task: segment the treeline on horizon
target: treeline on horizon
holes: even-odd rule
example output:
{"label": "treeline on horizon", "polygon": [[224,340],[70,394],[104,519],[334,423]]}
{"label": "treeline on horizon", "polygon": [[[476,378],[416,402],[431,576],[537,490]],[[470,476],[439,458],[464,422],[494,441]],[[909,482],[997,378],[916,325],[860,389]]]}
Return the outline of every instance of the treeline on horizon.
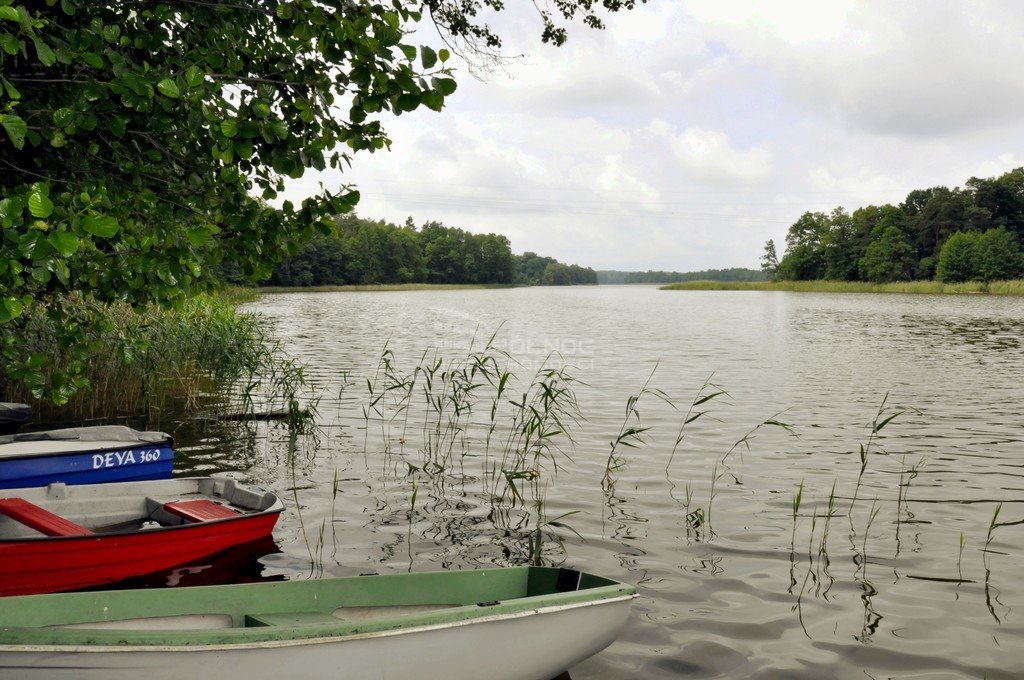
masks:
{"label": "treeline on horizon", "polygon": [[830,213],[806,212],[787,230],[785,255],[778,261],[774,241],[767,241],[762,259],[762,269],[776,280],[834,280],[884,282],[935,279],[946,282],[1009,280],[1024,277],[1024,252],[1020,249],[1024,235],[1024,168],[1017,168],[998,177],[985,179],[970,178],[963,188],[936,187],[912,191],[900,205],[865,206],[850,213],[838,206]]}
{"label": "treeline on horizon", "polygon": [[338,218],[331,234],[313,239],[295,254],[278,264],[264,285],[294,287],[422,283],[449,284],[561,285],[597,284],[597,276],[593,269],[562,263],[553,258],[540,256],[532,252],[514,255],[507,237],[496,234],[476,234],[433,221],[426,222],[418,230],[411,217],[401,226],[381,220],[373,221],[350,214]]}
{"label": "treeline on horizon", "polygon": [[766,272],[747,268],[729,268],[727,269],[711,269],[693,272],[671,272],[650,270],[643,272],[633,272],[610,270],[598,270],[597,275],[598,283],[610,285],[629,284],[661,284],[694,281],[767,281],[770,277]]}

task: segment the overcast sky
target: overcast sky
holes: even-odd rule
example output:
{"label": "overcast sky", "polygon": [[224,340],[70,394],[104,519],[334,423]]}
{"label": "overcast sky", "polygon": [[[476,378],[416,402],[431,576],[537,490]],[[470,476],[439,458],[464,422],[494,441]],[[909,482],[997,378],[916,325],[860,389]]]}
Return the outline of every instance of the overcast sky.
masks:
{"label": "overcast sky", "polygon": [[461,70],[458,89],[442,112],[419,111],[384,121],[393,141],[392,152],[356,156],[352,171],[305,178],[292,189],[294,195],[313,189],[317,180],[330,187],[350,181],[362,192],[359,216],[396,222],[435,220],[474,232],[506,234],[514,252],[532,251],[596,269],[687,271],[738,266],[756,268],[766,239],[775,239],[781,257],[786,229],[804,211],[900,202],[912,189],[941,185],[960,186],[971,176],[993,176],[1024,164],[1024,3],[1020,0],[656,0],[629,13],[610,16],[606,32],[575,26],[561,49],[540,44],[540,25],[524,4],[494,20],[508,53],[526,56],[480,82]]}

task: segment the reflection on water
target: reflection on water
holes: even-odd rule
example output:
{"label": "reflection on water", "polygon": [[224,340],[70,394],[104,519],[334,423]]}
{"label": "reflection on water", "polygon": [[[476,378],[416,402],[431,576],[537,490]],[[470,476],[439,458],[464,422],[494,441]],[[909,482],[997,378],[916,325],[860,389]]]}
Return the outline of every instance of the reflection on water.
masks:
{"label": "reflection on water", "polygon": [[112,589],[163,588],[200,586],[285,580],[283,576],[268,573],[263,559],[281,552],[273,538],[265,537],[189,564],[148,575],[124,580],[116,584],[99,587],[98,590]]}
{"label": "reflection on water", "polygon": [[[307,363],[319,397],[320,438],[290,441],[287,433],[268,424],[184,426],[174,433],[180,445],[180,474],[232,470],[274,490],[290,505],[274,535],[282,552],[258,559],[261,575],[288,578],[465,568],[543,559],[636,583],[640,592],[629,627],[611,648],[571,670],[574,679],[699,677],[1021,677],[1024,673],[1021,623],[1024,490],[1024,300],[1013,298],[720,292],[661,292],[644,286],[591,288],[274,295],[254,304],[296,357]],[[545,390],[535,377],[547,367],[561,372],[549,391],[570,383],[580,419],[545,420]],[[612,444],[624,420],[639,432],[625,448],[611,488],[601,487]],[[727,393],[692,407],[708,378]],[[653,369],[652,385],[672,401],[645,395],[629,407]]]}

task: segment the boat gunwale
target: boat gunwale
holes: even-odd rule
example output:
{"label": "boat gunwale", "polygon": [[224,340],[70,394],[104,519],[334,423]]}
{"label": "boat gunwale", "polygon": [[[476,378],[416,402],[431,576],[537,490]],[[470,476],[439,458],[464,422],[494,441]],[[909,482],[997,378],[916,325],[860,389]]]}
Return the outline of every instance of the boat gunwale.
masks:
{"label": "boat gunwale", "polygon": [[283,505],[278,508],[276,504],[270,508],[246,513],[239,513],[237,517],[226,517],[186,523],[180,525],[164,526],[142,529],[137,528],[128,530],[74,535],[49,536],[45,535],[10,538],[0,537],[0,546],[15,544],[46,542],[93,541],[114,538],[122,538],[160,534],[170,531],[177,532],[230,522],[240,522],[282,513],[284,509]]}
{"label": "boat gunwale", "polygon": [[[28,452],[23,453],[4,451],[2,447],[13,446],[17,443],[0,444],[0,462],[29,459],[37,459],[57,457],[85,456],[124,451],[132,451],[142,449],[164,449],[169,450],[173,459],[176,452],[173,439],[169,436],[167,441],[158,443],[142,442],[127,445],[113,446],[105,446],[101,448],[68,450],[64,451]],[[69,442],[78,440],[65,440]],[[52,440],[56,441],[66,441],[64,440]]]}
{"label": "boat gunwale", "polygon": [[[318,645],[413,634],[517,619],[537,615],[546,615],[583,608],[630,602],[638,597],[634,587],[615,581],[613,585],[519,598],[493,606],[506,611],[478,615],[466,615],[481,610],[478,605],[468,605],[432,613],[380,619],[359,625],[340,619],[335,623],[295,626],[263,626],[212,630],[162,631],[143,631],[0,627],[0,653],[192,653]],[[112,638],[111,643],[105,644],[80,642],[23,642],[5,643],[2,639],[11,633],[23,633],[28,638],[74,633],[79,637]],[[217,638],[225,635],[242,639],[204,643],[200,641],[167,644],[167,637]],[[131,642],[134,637],[161,638],[157,643]],[[556,602],[544,605],[553,598]],[[577,597],[582,593],[591,597]]]}

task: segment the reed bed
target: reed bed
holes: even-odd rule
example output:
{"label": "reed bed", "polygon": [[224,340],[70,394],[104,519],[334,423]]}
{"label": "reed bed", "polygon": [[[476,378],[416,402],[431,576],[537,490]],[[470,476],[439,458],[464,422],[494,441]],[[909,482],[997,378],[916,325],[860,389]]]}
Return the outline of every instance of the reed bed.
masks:
{"label": "reed bed", "polygon": [[[92,421],[140,421],[153,426],[164,417],[199,411],[250,411],[276,400],[283,409],[294,408],[295,395],[304,382],[301,367],[281,356],[279,345],[269,336],[260,317],[238,312],[233,301],[247,299],[243,294],[227,296],[196,296],[177,309],[149,307],[139,311],[124,303],[102,304],[74,294],[61,298],[56,303],[81,312],[81,317],[101,320],[90,325],[88,379],[62,406],[35,399],[27,386],[0,373],[0,399],[31,404],[36,423],[80,423]],[[54,370],[64,369],[72,359],[70,352],[55,343],[51,320],[42,309],[30,310],[19,334],[19,346],[25,356],[46,356]]]}
{"label": "reed bed", "polygon": [[915,281],[880,283],[825,280],[803,281],[735,282],[698,281],[675,283],[660,287],[660,290],[726,290],[855,293],[945,294],[1024,295],[1024,279],[984,282],[945,283],[938,281]]}

